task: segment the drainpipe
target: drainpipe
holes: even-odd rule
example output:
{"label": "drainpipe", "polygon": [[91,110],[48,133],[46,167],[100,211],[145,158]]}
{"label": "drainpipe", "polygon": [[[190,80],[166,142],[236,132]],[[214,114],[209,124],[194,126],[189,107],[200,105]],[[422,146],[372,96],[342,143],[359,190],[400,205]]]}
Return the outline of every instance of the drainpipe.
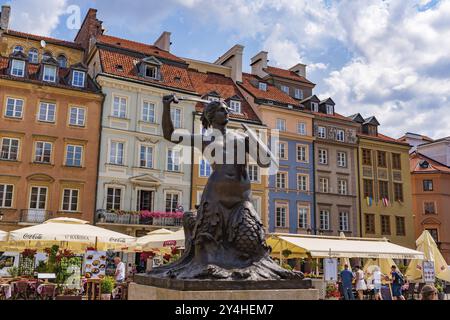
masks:
{"label": "drainpipe", "polygon": [[[315,147],[315,141],[313,141],[312,144],[312,154],[313,158],[312,163],[312,169],[313,189],[313,203],[314,213],[312,217],[312,220],[314,228],[311,228],[315,235],[317,235],[317,226],[316,222],[317,210],[316,191],[316,167],[315,160],[316,162]],[[313,131],[314,129],[314,121],[313,123]]]}
{"label": "drainpipe", "polygon": [[[103,118],[104,104],[106,99],[106,95],[101,91],[103,98],[102,98],[100,114],[99,138],[97,157],[98,156],[97,166],[96,183],[95,191],[94,204],[94,214],[93,225],[97,225],[97,208],[99,180],[100,161],[101,157],[102,136],[103,122]],[[98,85],[96,81],[95,82],[98,86],[102,88],[102,87]]]}
{"label": "drainpipe", "polygon": [[360,237],[363,237],[362,226],[362,206],[361,201],[362,203],[361,194],[361,189],[360,162],[360,150],[359,145],[358,143],[357,154],[357,171],[358,177],[357,175],[358,194],[357,198],[358,202],[359,212],[359,219]]}

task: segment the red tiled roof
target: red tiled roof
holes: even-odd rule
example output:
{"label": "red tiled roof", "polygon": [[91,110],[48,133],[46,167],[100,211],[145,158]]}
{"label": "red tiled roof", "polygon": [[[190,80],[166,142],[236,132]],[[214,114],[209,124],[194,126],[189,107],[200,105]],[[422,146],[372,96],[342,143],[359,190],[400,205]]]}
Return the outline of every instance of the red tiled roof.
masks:
{"label": "red tiled roof", "polygon": [[[137,65],[141,60],[137,58],[123,53],[102,49],[99,49],[103,72],[109,74],[130,79],[137,80],[183,90],[191,91],[195,91],[192,85],[188,74],[187,69],[167,64],[163,64],[160,71],[163,79],[160,81],[142,77],[138,75]],[[116,67],[120,65],[124,71],[121,71]]]}
{"label": "red tiled roof", "polygon": [[[333,119],[337,119],[349,122],[354,123],[351,119],[340,114],[335,112],[333,115],[328,114],[324,113],[314,112],[310,111],[311,113],[312,114],[317,117],[329,118]],[[306,110],[304,111],[308,111],[310,110]]]}
{"label": "red tiled roof", "polygon": [[314,84],[305,78],[306,77],[301,76],[294,72],[289,70],[268,66],[264,71],[273,76],[281,77],[284,78],[296,81],[300,81],[306,83],[314,85]]}
{"label": "red tiled roof", "polygon": [[146,55],[159,57],[170,60],[184,63],[185,61],[179,58],[167,51],[161,49],[155,46],[128,40],[112,36],[106,35],[100,35],[97,39],[97,43],[104,44],[118,48],[122,48],[140,53]]}
{"label": "red tiled roof", "polygon": [[297,101],[276,87],[270,84],[267,84],[267,91],[263,91],[256,87],[251,83],[252,80],[258,82],[265,82],[257,76],[246,73],[243,73],[243,80],[241,86],[248,92],[253,96],[258,99],[263,99],[275,101],[286,104],[298,105]]}
{"label": "red tiled roof", "polygon": [[358,136],[364,138],[382,141],[390,143],[395,143],[400,144],[406,146],[410,145],[409,144],[393,138],[387,136],[379,133],[378,134],[377,136],[374,136],[361,133],[358,133]]}
{"label": "red tiled roof", "polygon": [[40,41],[43,40],[49,43],[53,44],[72,48],[82,50],[84,49],[79,44],[69,41],[58,39],[36,35],[31,34],[12,30],[9,30],[4,34],[23,38],[31,39],[36,41]]}
{"label": "red tiled roof", "polygon": [[[419,153],[415,152],[410,156],[410,168],[412,173],[449,173],[450,175],[450,167],[438,162]],[[420,166],[420,162],[426,160],[429,164],[429,168],[423,168]]]}
{"label": "red tiled roof", "polygon": [[[233,118],[261,122],[255,112],[241,94],[232,79],[219,74],[211,73],[203,73],[191,70],[189,70],[189,75],[196,92],[203,96],[214,91],[218,93],[222,99],[226,100],[237,95],[241,98],[241,108],[242,114],[237,114],[231,113],[229,118]],[[197,112],[202,112],[204,107],[203,103],[199,103],[196,107]]]}

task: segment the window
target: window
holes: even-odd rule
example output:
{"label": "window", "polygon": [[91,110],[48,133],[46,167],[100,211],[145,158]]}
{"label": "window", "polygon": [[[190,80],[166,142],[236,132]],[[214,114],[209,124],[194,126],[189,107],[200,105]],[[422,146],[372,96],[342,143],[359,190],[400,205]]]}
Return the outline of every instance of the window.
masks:
{"label": "window", "polygon": [[394,183],[394,200],[397,201],[402,202],[404,201],[403,194],[403,184],[398,183]]}
{"label": "window", "polygon": [[289,91],[289,87],[282,85],[281,86],[281,91],[282,91],[287,94],[289,95],[290,89]]}
{"label": "window", "polygon": [[362,155],[363,165],[368,165],[368,166],[372,165],[372,161],[371,150],[366,149],[362,149]]}
{"label": "window", "polygon": [[70,110],[70,115],[69,124],[73,126],[78,126],[82,127],[85,126],[85,109],[80,107],[71,107]]}
{"label": "window", "polygon": [[28,58],[29,62],[34,64],[38,63],[39,58],[39,54],[37,49],[30,49],[28,53]]}
{"label": "window", "polygon": [[82,146],[71,145],[67,145],[66,150],[66,166],[73,167],[80,167],[82,166],[83,148]]}
{"label": "window", "polygon": [[45,52],[43,55],[43,60],[47,60],[53,57],[52,53],[50,52]]}
{"label": "window", "polygon": [[386,181],[379,181],[378,184],[379,184],[379,188],[380,200],[385,199],[389,199],[389,193],[388,182]]}
{"label": "window", "polygon": [[315,112],[319,112],[319,104],[315,102],[312,102],[311,105],[312,107],[312,111]]}
{"label": "window", "polygon": [[276,124],[276,129],[280,131],[286,131],[286,120],[284,119],[277,119]]}
{"label": "window", "polygon": [[107,188],[107,197],[106,210],[110,211],[113,210],[121,210],[121,203],[122,189],[118,188]]}
{"label": "window", "polygon": [[341,142],[345,142],[345,131],[340,129],[338,129],[337,132],[336,136],[336,140]]}
{"label": "window", "polygon": [[437,243],[439,242],[438,231],[437,229],[426,229],[431,235],[435,242]]}
{"label": "window", "polygon": [[56,67],[52,66],[45,65],[44,67],[43,76],[43,81],[50,82],[56,82]]}
{"label": "window", "polygon": [[31,209],[44,210],[48,207],[46,205],[47,195],[47,191],[48,191],[46,187],[32,187],[31,190],[30,204],[29,207]]}
{"label": "window", "polygon": [[300,100],[304,98],[303,90],[299,89],[295,89],[295,98]]}
{"label": "window", "polygon": [[287,144],[283,142],[281,142],[278,144],[279,148],[279,158],[281,159],[285,159],[283,160],[287,159],[288,154],[287,149]]}
{"label": "window", "polygon": [[76,87],[84,87],[85,85],[85,81],[86,73],[82,71],[73,70],[72,83],[72,85]]}
{"label": "window", "polygon": [[60,68],[67,68],[67,59],[64,55],[60,55],[57,57],[57,61]]}
{"label": "window", "polygon": [[19,145],[19,141],[18,139],[8,138],[3,138],[2,141],[1,157],[0,158],[2,160],[17,161],[18,159]]}
{"label": "window", "polygon": [[425,202],[424,205],[424,214],[436,214],[436,212],[435,203],[433,202]]}
{"label": "window", "polygon": [[55,121],[56,105],[52,103],[41,102],[40,104],[38,118],[39,121],[44,122],[54,123]]}
{"label": "window", "polygon": [[302,122],[298,122],[297,127],[297,132],[299,135],[303,135],[303,136],[307,135],[307,128],[306,123]]}
{"label": "window", "polygon": [[365,214],[365,228],[366,234],[375,234],[375,215],[373,214]]}
{"label": "window", "polygon": [[19,45],[15,46],[13,50],[13,54],[15,54],[21,52],[23,53],[24,51],[23,47]]}
{"label": "window", "polygon": [[12,208],[13,190],[14,189],[13,185],[0,184],[0,208]]}
{"label": "window", "polygon": [[341,212],[339,212],[339,230],[344,232],[348,232],[350,230],[349,225],[349,212],[343,211]]}
{"label": "window", "polygon": [[265,83],[259,82],[259,90],[263,91],[267,91],[267,84]]}
{"label": "window", "polygon": [[203,177],[208,177],[210,176],[212,171],[210,163],[205,159],[202,159],[200,163],[200,176]]}
{"label": "window", "polygon": [[149,78],[156,79],[158,78],[158,68],[155,66],[146,66],[145,75],[145,76]]}
{"label": "window", "polygon": [[275,214],[276,212],[275,223],[275,227],[280,228],[286,228],[287,226],[287,220],[286,222],[287,216],[287,205],[278,203],[279,204],[276,204]]}
{"label": "window", "polygon": [[384,235],[390,235],[391,233],[390,220],[390,216],[381,215],[381,234]]}
{"label": "window", "polygon": [[20,99],[11,98],[7,98],[7,100],[5,112],[5,116],[7,117],[14,118],[18,118],[18,119],[22,118],[23,112],[23,110],[24,100]]}
{"label": "window", "polygon": [[333,115],[334,113],[334,107],[331,105],[326,105],[326,110],[328,115]]}
{"label": "window", "polygon": [[13,76],[20,77],[24,77],[25,73],[25,62],[20,60],[12,60],[11,71],[11,75]]}
{"label": "window", "polygon": [[298,228],[303,229],[307,229],[308,227],[308,214],[309,210],[308,207],[299,206],[298,209]]}
{"label": "window", "polygon": [[378,151],[377,154],[377,160],[378,167],[386,168],[387,166],[386,156],[386,152],[380,151]]}
{"label": "window", "polygon": [[38,163],[43,163],[47,164],[51,163],[52,144],[48,142],[36,142],[35,149],[35,157],[34,161]]}
{"label": "window", "polygon": [[251,182],[259,182],[259,167],[256,165],[249,165],[248,170],[249,174],[249,178]]}
{"label": "window", "polygon": [[393,169],[397,170],[401,170],[402,169],[401,162],[401,155],[399,154],[394,154],[396,153],[392,154],[392,163]]}
{"label": "window", "polygon": [[320,149],[318,150],[319,160],[319,164],[326,165],[328,164],[328,151],[324,149]]}
{"label": "window", "polygon": [[363,182],[363,186],[364,198],[374,198],[373,191],[373,182],[372,180],[364,179]]}
{"label": "window", "polygon": [[327,134],[326,132],[327,132],[325,127],[319,126],[318,129],[318,137],[321,138],[325,139]]}
{"label": "window", "polygon": [[301,145],[297,145],[297,161],[300,162],[308,162],[307,159],[308,159],[307,150],[307,146]]}
{"label": "window", "polygon": [[113,110],[113,116],[115,117],[122,118],[126,118],[127,110],[127,99],[123,97],[116,97],[118,96],[114,97]]}
{"label": "window", "polygon": [[180,170],[180,151],[178,150],[170,149],[168,150],[167,159],[167,169],[168,171],[179,172]]}
{"label": "window", "polygon": [[424,180],[423,183],[423,191],[433,191],[433,180]]}
{"label": "window", "polygon": [[124,163],[124,144],[125,143],[112,141],[111,143],[110,156],[110,164],[119,165],[123,165]]}
{"label": "window", "polygon": [[63,192],[63,199],[62,210],[68,212],[78,212],[78,208],[79,190],[73,189],[64,189]]}
{"label": "window", "polygon": [[145,102],[145,100],[143,103],[141,120],[148,123],[155,123],[155,104],[149,102]]}
{"label": "window", "polygon": [[297,189],[300,191],[306,192],[309,190],[308,185],[308,176],[306,175],[299,174],[297,177]]}
{"label": "window", "polygon": [[174,128],[177,129],[182,127],[181,110],[182,109],[176,108],[171,108],[171,117],[173,124]]}
{"label": "window", "polygon": [[330,231],[330,212],[327,210],[320,210],[320,219],[319,217],[320,224],[319,226],[320,230]]}
{"label": "window", "polygon": [[169,192],[167,192],[166,195],[166,203],[165,208],[166,212],[176,212],[178,207],[179,207],[179,197],[180,197],[179,193]]}
{"label": "window", "polygon": [[319,191],[323,193],[328,193],[329,191],[329,179],[327,178],[320,178],[319,181]]}
{"label": "window", "polygon": [[405,236],[406,234],[405,218],[403,217],[396,217],[396,235],[399,236]]}
{"label": "window", "polygon": [[287,185],[287,173],[285,172],[278,172],[276,176],[276,188],[279,189],[286,189]]}
{"label": "window", "polygon": [[218,97],[210,96],[209,95],[207,100],[213,102],[220,102],[220,98]]}
{"label": "window", "polygon": [[241,102],[239,101],[231,100],[229,105],[230,107],[229,109],[234,113],[241,114]]}
{"label": "window", "polygon": [[341,195],[347,195],[348,193],[348,184],[347,180],[338,180],[338,193]]}
{"label": "window", "polygon": [[337,162],[339,167],[343,167],[343,168],[347,167],[347,153],[345,152],[338,152],[337,155]]}
{"label": "window", "polygon": [[153,168],[153,147],[149,146],[145,146],[141,145],[140,150],[140,167],[143,168]]}

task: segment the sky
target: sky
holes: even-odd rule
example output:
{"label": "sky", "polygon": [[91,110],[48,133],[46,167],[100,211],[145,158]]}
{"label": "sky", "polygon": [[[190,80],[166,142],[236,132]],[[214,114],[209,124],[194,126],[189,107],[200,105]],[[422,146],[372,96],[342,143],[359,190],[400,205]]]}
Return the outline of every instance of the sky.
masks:
{"label": "sky", "polygon": [[376,116],[381,124],[380,132],[399,139],[405,132],[424,134],[436,139],[450,135],[450,0],[182,0],[90,0],[0,0],[0,4],[8,4],[12,6],[11,28],[20,31],[72,40],[89,7],[98,9],[98,18],[103,21],[107,34],[152,44],[164,30],[172,33],[172,52],[178,56],[213,62],[236,43],[245,46],[244,71],[250,72],[250,59],[262,50],[269,51],[270,65],[288,69],[300,62],[308,65],[307,73],[310,80],[317,84],[315,92],[321,99],[331,97],[336,103],[336,111],[347,116],[360,112],[363,117]]}

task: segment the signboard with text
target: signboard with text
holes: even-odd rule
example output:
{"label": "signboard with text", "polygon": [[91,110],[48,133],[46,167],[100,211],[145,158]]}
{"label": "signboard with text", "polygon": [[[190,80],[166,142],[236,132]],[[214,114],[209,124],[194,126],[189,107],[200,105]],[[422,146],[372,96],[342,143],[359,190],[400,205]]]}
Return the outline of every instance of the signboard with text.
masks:
{"label": "signboard with text", "polygon": [[338,262],[337,258],[325,258],[324,261],[324,277],[325,281],[337,281]]}
{"label": "signboard with text", "polygon": [[432,261],[423,261],[423,279],[425,283],[435,283],[435,269],[434,262]]}

